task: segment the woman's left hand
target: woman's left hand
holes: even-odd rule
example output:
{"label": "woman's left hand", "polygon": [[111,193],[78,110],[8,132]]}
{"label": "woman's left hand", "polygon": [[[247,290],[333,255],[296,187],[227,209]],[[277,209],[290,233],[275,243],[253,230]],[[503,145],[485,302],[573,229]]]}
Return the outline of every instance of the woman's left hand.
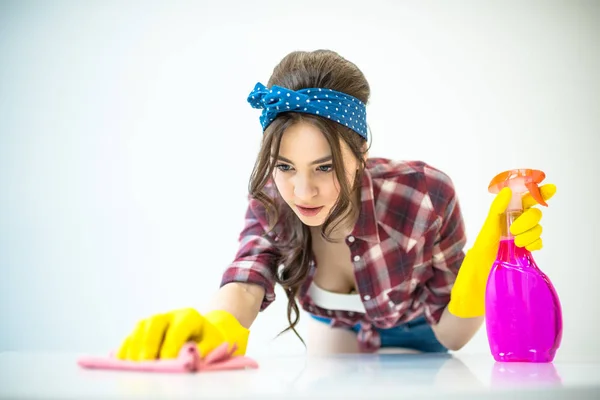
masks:
{"label": "woman's left hand", "polygon": [[[502,230],[502,215],[508,207],[512,194],[510,188],[505,187],[497,195],[492,203],[487,217],[472,247],[468,250],[460,268],[452,289],[450,302],[448,306],[449,313],[462,318],[470,318],[484,315],[484,296],[487,280],[498,251]],[[523,207],[525,211],[511,224],[510,231],[515,237],[515,244],[520,247],[524,247],[531,251],[541,249],[542,245],[541,235],[542,229],[539,223],[542,216],[541,210],[532,207],[537,203],[529,193],[523,197]],[[551,198],[557,190],[554,184],[547,184],[540,187],[540,194],[545,201]]]}
{"label": "woman's left hand", "polygon": [[[511,234],[514,235],[515,245],[519,247],[524,247],[530,251],[540,250],[543,246],[541,237],[542,231],[542,227],[539,223],[542,217],[542,211],[538,208],[533,208],[537,203],[529,193],[523,197],[523,207],[525,211],[511,224],[510,229]],[[550,199],[556,193],[556,186],[553,184],[547,184],[540,187],[540,192],[544,200]]]}

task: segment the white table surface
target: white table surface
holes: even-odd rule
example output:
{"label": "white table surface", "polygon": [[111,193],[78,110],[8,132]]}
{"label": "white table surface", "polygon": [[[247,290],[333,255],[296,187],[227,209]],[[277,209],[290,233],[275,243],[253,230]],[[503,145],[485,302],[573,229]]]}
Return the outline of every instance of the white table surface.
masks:
{"label": "white table surface", "polygon": [[527,397],[549,399],[600,399],[600,362],[556,362],[548,364],[498,364],[489,356],[389,354],[375,355],[346,355],[310,358],[300,356],[255,358],[261,366],[256,370],[208,372],[192,374],[145,373],[90,370],[82,369],[76,364],[77,354],[24,353],[0,352],[0,399],[75,398],[84,399],[125,399],[240,398],[272,399],[291,398],[385,398],[404,399],[439,398],[442,393],[445,399],[494,399],[513,400]]}

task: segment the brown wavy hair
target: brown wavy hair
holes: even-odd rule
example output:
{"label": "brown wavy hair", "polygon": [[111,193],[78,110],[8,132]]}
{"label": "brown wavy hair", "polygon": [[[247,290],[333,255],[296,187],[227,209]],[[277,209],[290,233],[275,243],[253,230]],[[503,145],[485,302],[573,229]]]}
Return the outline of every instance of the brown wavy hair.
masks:
{"label": "brown wavy hair", "polygon": [[[353,198],[359,199],[361,178],[365,165],[366,141],[354,131],[328,119],[308,114],[289,112],[278,115],[264,132],[260,150],[250,179],[249,188],[250,195],[261,202],[267,211],[270,229],[279,237],[275,244],[281,257],[272,270],[277,283],[282,286],[288,299],[287,316],[289,326],[281,334],[291,329],[304,344],[302,338],[295,329],[300,317],[296,297],[309,272],[309,264],[312,246],[310,228],[303,224],[277,192],[274,197],[265,191],[265,186],[270,182],[279,150],[282,137],[286,129],[297,123],[303,122],[312,124],[321,131],[331,147],[333,168],[340,186],[340,194],[330,214],[321,228],[321,235],[325,240],[334,241],[328,236],[336,226],[348,217],[356,216],[359,211],[353,207]],[[345,59],[335,52],[327,50],[319,50],[311,52],[296,51],[285,56],[275,68],[266,87],[276,85],[293,90],[308,88],[326,88],[341,92],[357,98],[367,105],[370,95],[370,87],[365,77],[356,65]],[[341,150],[340,139],[346,143],[359,163],[359,167],[352,185],[347,182]]]}

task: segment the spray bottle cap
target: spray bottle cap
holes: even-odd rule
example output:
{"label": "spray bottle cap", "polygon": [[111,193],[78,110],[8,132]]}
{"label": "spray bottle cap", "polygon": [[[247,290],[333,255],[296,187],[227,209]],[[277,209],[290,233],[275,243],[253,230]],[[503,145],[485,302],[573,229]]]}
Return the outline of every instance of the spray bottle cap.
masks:
{"label": "spray bottle cap", "polygon": [[545,178],[545,174],[542,170],[526,169],[514,169],[500,173],[493,178],[489,185],[489,192],[498,194],[504,187],[510,187],[513,194],[511,201],[509,205],[509,209],[514,210],[522,209],[522,193],[529,192],[535,201],[544,206],[548,206],[541,194],[538,186]]}

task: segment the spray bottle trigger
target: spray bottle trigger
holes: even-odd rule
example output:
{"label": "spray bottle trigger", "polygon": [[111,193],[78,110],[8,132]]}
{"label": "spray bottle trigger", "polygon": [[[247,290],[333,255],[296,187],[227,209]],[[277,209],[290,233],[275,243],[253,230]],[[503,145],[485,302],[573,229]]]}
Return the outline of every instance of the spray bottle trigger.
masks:
{"label": "spray bottle trigger", "polygon": [[545,206],[547,207],[548,205],[543,198],[539,189],[539,188],[535,182],[529,182],[525,184],[527,188],[534,200],[540,204],[540,205]]}

